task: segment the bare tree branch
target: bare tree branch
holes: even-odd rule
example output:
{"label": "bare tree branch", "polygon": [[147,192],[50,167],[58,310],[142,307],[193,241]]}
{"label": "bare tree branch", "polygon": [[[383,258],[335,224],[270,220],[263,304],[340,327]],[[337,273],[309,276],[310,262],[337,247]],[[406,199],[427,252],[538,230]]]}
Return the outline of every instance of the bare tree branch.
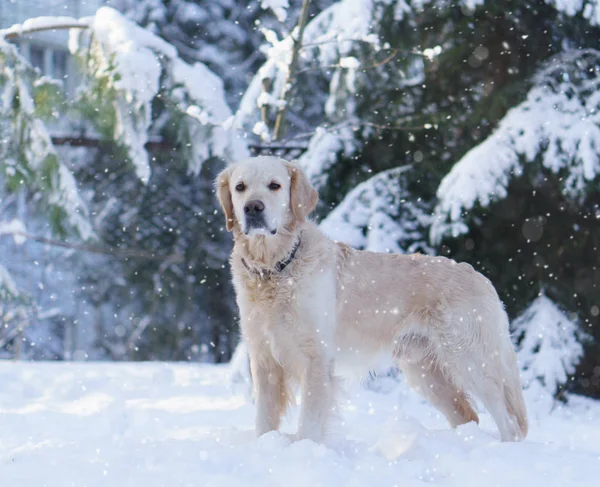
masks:
{"label": "bare tree branch", "polygon": [[75,19],[65,22],[65,19],[58,17],[55,24],[50,23],[36,26],[35,24],[31,27],[27,27],[27,24],[16,24],[6,29],[0,31],[0,35],[5,39],[11,39],[38,32],[59,30],[72,29],[89,29],[89,24],[83,21]]}
{"label": "bare tree branch", "polygon": [[[416,126],[406,125],[401,125],[402,119],[396,120],[394,124],[386,125],[366,121],[356,120],[347,121],[342,123],[326,127],[321,126],[320,129],[330,133],[334,133],[348,127],[355,129],[355,130],[362,126],[367,126],[375,128],[378,130],[397,131],[413,131],[430,130],[437,127],[433,124],[428,124]],[[293,141],[310,138],[316,134],[316,130],[302,133],[296,135],[282,140],[282,143],[287,143]],[[261,148],[262,146],[250,146],[251,150],[255,147]],[[257,153],[259,152],[255,149],[254,149]],[[305,153],[306,148],[304,150]]]}
{"label": "bare tree branch", "polygon": [[[116,142],[112,140],[103,141],[102,139],[82,136],[52,136],[52,141],[53,145],[61,146],[65,145],[73,147],[100,148],[103,144]],[[153,138],[145,144],[145,149],[152,151],[164,151],[166,152],[176,150],[175,146],[162,138]]]}
{"label": "bare tree branch", "polygon": [[44,237],[36,236],[20,231],[5,232],[3,235],[16,235],[40,243],[47,245],[80,251],[114,256],[118,258],[136,258],[154,261],[169,261],[172,263],[180,263],[184,262],[184,256],[179,254],[163,255],[157,255],[153,253],[139,250],[127,249],[121,249],[79,244],[74,244],[58,241]]}
{"label": "bare tree branch", "polygon": [[429,124],[418,126],[409,126],[387,125],[383,125],[365,121],[360,124],[376,128],[379,130],[402,131],[410,131],[429,130],[435,127],[433,124]]}
{"label": "bare tree branch", "polygon": [[[372,69],[386,64],[391,61],[395,58],[399,51],[395,48],[391,54],[381,61],[376,63],[364,66],[359,66],[356,70],[360,71],[364,71],[368,69]],[[307,68],[297,71],[297,74],[315,70],[334,69],[344,67],[340,64],[331,64],[333,65],[316,66]],[[344,69],[349,69],[348,67]]]}
{"label": "bare tree branch", "polygon": [[[374,46],[376,45],[373,42],[365,39],[355,39],[350,38],[346,39],[330,39],[328,40],[304,44],[300,49],[308,49],[322,45],[329,44],[333,43],[340,44],[344,42],[355,42],[362,43]],[[417,50],[411,50],[403,49],[396,47],[386,47],[384,48],[378,47],[377,51],[381,51],[390,50],[397,51],[404,54],[409,54],[418,56],[423,57],[429,59],[429,57],[421,51]]]}
{"label": "bare tree branch", "polygon": [[295,80],[295,72],[298,62],[299,54],[302,44],[304,31],[308,19],[309,7],[311,0],[304,0],[298,24],[298,38],[294,39],[294,45],[292,53],[292,57],[284,85],[283,86],[279,101],[284,102],[278,109],[274,129],[274,140],[278,140],[282,135],[286,112],[289,104],[289,99],[286,103],[286,98]]}
{"label": "bare tree branch", "polygon": [[[265,126],[269,126],[269,108],[268,104],[264,104],[260,106],[261,114],[261,119]],[[267,77],[262,79],[262,89],[263,93],[268,93],[271,91],[272,83],[272,79]]]}

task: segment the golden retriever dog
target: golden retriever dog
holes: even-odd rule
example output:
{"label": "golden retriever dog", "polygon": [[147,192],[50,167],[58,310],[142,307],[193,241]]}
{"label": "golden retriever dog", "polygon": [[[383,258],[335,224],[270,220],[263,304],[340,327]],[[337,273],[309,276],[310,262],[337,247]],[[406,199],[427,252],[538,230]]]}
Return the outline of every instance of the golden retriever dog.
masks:
{"label": "golden retriever dog", "polygon": [[317,204],[318,195],[299,166],[276,157],[264,156],[242,161],[229,166],[217,177],[216,190],[226,218],[226,227],[234,236],[231,267],[241,319],[241,329],[248,348],[256,402],[256,432],[259,436],[278,428],[287,406],[293,399],[292,385],[301,385],[301,405],[297,438],[323,441],[334,409],[339,370],[363,366],[366,373],[383,353],[396,361],[410,384],[443,413],[452,427],[479,419],[469,397],[479,398],[494,418],[504,442],[523,439],[527,432],[527,419],[515,353],[509,335],[509,322],[500,299],[490,281],[467,264],[440,257],[376,253],[358,250],[326,238],[308,216]]}

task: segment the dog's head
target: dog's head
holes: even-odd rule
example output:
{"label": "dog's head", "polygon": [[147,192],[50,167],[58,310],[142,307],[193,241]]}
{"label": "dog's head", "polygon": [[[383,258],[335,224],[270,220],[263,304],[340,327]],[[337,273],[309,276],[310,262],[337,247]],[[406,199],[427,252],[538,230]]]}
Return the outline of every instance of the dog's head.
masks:
{"label": "dog's head", "polygon": [[261,156],[242,161],[229,166],[219,174],[216,182],[217,196],[225,214],[227,231],[231,231],[238,225],[239,230],[248,236],[259,235],[274,236],[284,228],[291,229],[299,222],[303,222],[316,205],[318,200],[318,195],[299,166],[274,156]]}

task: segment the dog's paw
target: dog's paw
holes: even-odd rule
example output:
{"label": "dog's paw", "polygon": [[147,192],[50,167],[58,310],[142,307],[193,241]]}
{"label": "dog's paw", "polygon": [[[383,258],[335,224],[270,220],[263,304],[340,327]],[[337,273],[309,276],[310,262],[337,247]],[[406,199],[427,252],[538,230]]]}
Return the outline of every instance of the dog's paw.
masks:
{"label": "dog's paw", "polygon": [[265,448],[271,448],[275,447],[280,448],[290,445],[293,441],[289,438],[289,435],[281,433],[278,431],[271,431],[257,437],[258,444]]}
{"label": "dog's paw", "polygon": [[283,433],[283,436],[288,439],[289,442],[291,443],[295,443],[305,438],[300,437],[298,433]]}

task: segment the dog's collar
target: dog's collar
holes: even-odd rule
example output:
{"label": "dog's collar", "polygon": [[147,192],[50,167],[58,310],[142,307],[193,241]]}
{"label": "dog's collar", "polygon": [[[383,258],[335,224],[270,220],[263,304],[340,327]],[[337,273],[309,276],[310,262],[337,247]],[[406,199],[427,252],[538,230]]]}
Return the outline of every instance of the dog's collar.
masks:
{"label": "dog's collar", "polygon": [[274,270],[259,268],[254,268],[249,266],[243,257],[241,259],[242,263],[248,272],[259,275],[262,279],[270,276],[275,272],[279,273],[283,271],[294,259],[301,242],[301,238],[300,236],[291,252],[286,259],[284,259],[276,263]]}

